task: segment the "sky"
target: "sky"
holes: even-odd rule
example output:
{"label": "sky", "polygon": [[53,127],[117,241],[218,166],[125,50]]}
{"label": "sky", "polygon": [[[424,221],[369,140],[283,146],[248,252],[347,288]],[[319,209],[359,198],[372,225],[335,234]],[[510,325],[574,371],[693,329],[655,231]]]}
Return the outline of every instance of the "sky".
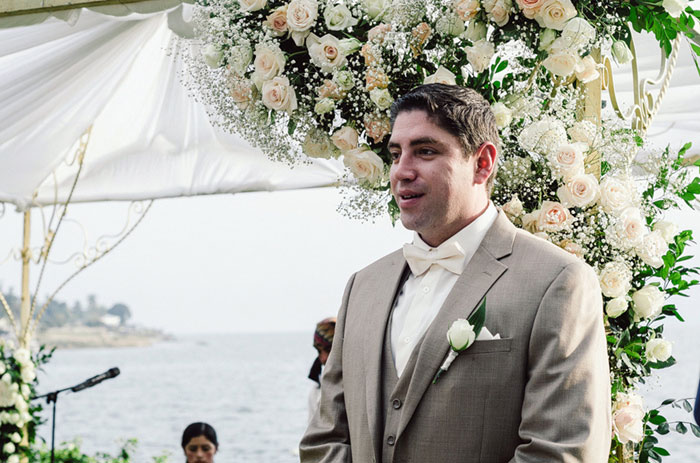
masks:
{"label": "sky", "polygon": [[[345,218],[336,209],[343,199],[335,188],[156,200],[143,221],[121,245],[71,281],[56,298],[63,301],[86,300],[88,294],[95,294],[99,303],[109,306],[119,302],[129,305],[136,323],[174,333],[208,332],[307,331],[319,320],[337,312],[345,285],[351,274],[411,239],[411,233],[398,224],[394,228],[386,215],[373,223]],[[100,235],[116,233],[125,225],[128,203],[74,204],[68,213],[79,220],[93,243]],[[9,208],[0,222],[0,260],[22,242],[22,216]],[[81,228],[73,222],[63,222],[51,257],[62,260],[81,248]],[[44,296],[53,291],[75,267],[69,264],[47,266],[40,294]],[[5,291],[11,286],[19,291],[21,273],[19,263],[12,261],[0,265],[0,281]],[[33,218],[33,244],[40,245],[41,218],[37,213]],[[40,271],[33,266],[31,275],[34,281]]]}

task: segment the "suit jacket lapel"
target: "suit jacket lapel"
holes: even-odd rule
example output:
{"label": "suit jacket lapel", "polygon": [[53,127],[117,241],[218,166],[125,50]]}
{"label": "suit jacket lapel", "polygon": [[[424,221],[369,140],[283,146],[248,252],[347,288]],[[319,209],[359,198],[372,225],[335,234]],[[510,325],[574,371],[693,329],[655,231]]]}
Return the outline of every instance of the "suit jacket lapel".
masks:
{"label": "suit jacket lapel", "polygon": [[449,351],[449,345],[445,334],[452,322],[458,318],[468,318],[478,305],[491,287],[508,267],[498,260],[511,252],[516,229],[501,212],[487,234],[448,296],[443,306],[430,326],[419,349],[414,371],[410,382],[405,400],[405,406],[399,423],[398,438],[408,424],[419,403]]}
{"label": "suit jacket lapel", "polygon": [[407,266],[402,251],[398,250],[385,259],[383,267],[378,268],[369,292],[372,302],[366,302],[372,306],[367,312],[364,352],[367,415],[369,424],[369,430],[373,440],[373,447],[378,460],[381,455],[381,438],[384,430],[379,429],[380,421],[383,411],[379,409],[382,399],[382,391],[380,382],[382,378],[382,355],[384,344],[384,336],[395,297],[402,282],[402,277]]}

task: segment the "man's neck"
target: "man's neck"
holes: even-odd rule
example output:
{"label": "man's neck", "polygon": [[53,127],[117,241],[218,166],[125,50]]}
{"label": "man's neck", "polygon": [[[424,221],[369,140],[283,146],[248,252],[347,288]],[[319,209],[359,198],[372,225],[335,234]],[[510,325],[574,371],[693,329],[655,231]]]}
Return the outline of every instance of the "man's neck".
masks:
{"label": "man's neck", "polygon": [[488,200],[485,205],[477,214],[473,215],[466,220],[462,220],[444,228],[442,233],[435,234],[435,236],[425,236],[419,233],[420,238],[431,247],[436,248],[449,239],[471,224],[480,217],[481,217],[488,208],[490,204],[490,200]]}

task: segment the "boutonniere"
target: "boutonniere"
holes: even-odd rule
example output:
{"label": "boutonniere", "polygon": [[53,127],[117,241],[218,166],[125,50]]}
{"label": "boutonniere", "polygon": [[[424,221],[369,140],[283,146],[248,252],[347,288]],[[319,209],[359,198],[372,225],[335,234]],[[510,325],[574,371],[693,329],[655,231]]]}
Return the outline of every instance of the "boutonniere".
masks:
{"label": "boutonniere", "polygon": [[442,373],[447,371],[452,363],[457,357],[459,353],[469,348],[474,342],[484,326],[485,319],[486,299],[484,298],[475,312],[467,319],[457,319],[452,323],[447,332],[447,338],[451,348],[441,367],[436,374],[433,380],[433,384],[436,384]]}

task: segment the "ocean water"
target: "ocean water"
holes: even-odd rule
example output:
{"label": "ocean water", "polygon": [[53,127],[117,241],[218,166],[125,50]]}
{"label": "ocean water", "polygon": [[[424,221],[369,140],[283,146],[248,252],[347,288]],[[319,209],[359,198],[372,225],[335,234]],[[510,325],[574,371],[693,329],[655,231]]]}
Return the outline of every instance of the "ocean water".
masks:
{"label": "ocean water", "polygon": [[[293,452],[306,426],[308,393],[313,383],[305,377],[315,355],[310,334],[246,334],[183,336],[174,341],[159,343],[150,347],[128,348],[73,349],[59,350],[40,376],[40,393],[71,386],[115,366],[120,368],[121,375],[78,393],[62,393],[58,399],[56,438],[59,442],[81,437],[83,449],[89,454],[99,451],[117,452],[119,439],[137,438],[140,444],[134,462],[150,462],[152,457],[170,451],[172,463],[183,461],[179,440],[184,426],[194,421],[206,421],[216,427],[221,446],[216,461],[238,463],[282,463],[299,461]],[[681,363],[645,385],[646,406],[654,407],[664,399],[694,396],[698,379],[698,333],[700,318],[695,313],[686,324],[668,324],[667,338],[674,340],[674,354]],[[668,463],[692,463],[700,461],[700,438],[672,433],[664,437],[662,445],[673,454],[663,460]],[[50,443],[50,421],[40,428],[39,434]],[[692,414],[676,412],[673,416],[677,419],[692,420]],[[50,420],[50,409],[46,406],[43,415]]]}

